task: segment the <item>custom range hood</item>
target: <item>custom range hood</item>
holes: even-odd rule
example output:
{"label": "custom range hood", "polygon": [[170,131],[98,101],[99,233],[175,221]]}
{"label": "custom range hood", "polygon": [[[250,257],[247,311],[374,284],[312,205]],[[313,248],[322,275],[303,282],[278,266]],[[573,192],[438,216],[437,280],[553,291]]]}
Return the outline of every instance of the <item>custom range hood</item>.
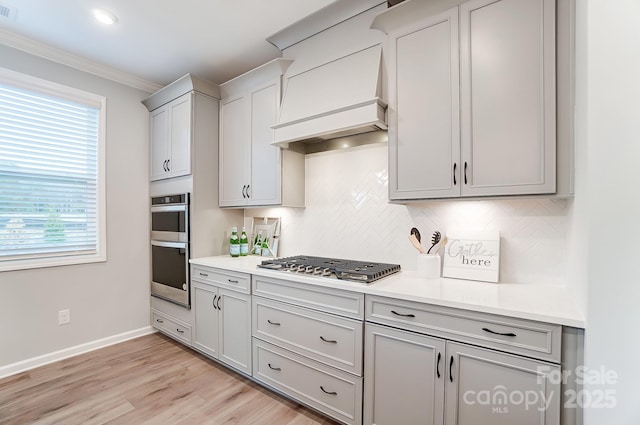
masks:
{"label": "custom range hood", "polygon": [[375,45],[297,74],[285,77],[283,98],[278,123],[272,127],[274,131],[274,145],[291,148],[290,144],[311,143],[380,130],[386,130],[386,111],[387,105],[381,98],[381,45]]}

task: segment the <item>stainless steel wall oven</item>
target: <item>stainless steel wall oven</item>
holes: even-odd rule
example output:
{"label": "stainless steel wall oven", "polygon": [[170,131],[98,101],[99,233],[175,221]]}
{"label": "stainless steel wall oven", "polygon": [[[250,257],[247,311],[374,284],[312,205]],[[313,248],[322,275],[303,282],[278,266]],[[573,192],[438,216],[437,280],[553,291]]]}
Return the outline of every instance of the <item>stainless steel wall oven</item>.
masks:
{"label": "stainless steel wall oven", "polygon": [[189,205],[190,197],[188,193],[155,197],[151,198],[151,258],[152,270],[151,295],[185,307],[190,309],[189,260],[190,256],[189,243],[190,239],[189,222]]}

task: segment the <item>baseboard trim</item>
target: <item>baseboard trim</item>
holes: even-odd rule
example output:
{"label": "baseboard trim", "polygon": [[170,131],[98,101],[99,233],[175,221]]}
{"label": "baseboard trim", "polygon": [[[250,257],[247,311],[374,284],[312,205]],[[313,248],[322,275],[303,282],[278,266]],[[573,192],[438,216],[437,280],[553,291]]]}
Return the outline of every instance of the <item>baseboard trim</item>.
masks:
{"label": "baseboard trim", "polygon": [[141,328],[104,338],[50,353],[28,359],[4,366],[0,367],[0,379],[19,373],[42,366],[71,357],[119,343],[156,332],[154,328],[150,326]]}

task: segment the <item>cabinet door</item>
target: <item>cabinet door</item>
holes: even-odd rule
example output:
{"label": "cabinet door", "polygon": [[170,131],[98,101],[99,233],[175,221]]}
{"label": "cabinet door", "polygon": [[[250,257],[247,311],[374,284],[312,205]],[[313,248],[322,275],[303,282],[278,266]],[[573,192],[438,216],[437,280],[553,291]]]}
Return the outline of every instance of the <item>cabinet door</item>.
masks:
{"label": "cabinet door", "polygon": [[218,358],[218,340],[219,326],[218,309],[217,304],[219,303],[218,296],[218,292],[217,287],[201,285],[193,285],[193,294],[194,300],[193,305],[195,317],[194,347],[204,352],[214,358]]}
{"label": "cabinet door", "polygon": [[458,12],[455,7],[443,13],[433,16],[399,32],[390,34],[390,80],[389,95],[390,99],[389,120],[390,199],[395,200],[460,196],[459,167],[460,151],[459,120]]}
{"label": "cabinet door", "polygon": [[247,105],[244,97],[237,97],[221,101],[220,120],[220,128],[219,193],[219,206],[244,206],[247,201],[246,192],[247,180],[245,176],[245,171],[248,166],[248,135],[246,115]]}
{"label": "cabinet door", "polygon": [[250,375],[251,373],[251,323],[250,319],[251,303],[251,297],[247,294],[243,294],[223,289],[219,289],[219,293],[221,298],[219,314],[219,352],[218,359],[223,362],[237,369]]}
{"label": "cabinet door", "polygon": [[446,375],[446,410],[445,425],[474,425],[481,424],[504,425],[558,425],[560,421],[561,390],[559,382],[549,379],[549,373],[560,374],[560,366],[517,356],[500,353],[496,351],[478,348],[457,343],[447,342]]}
{"label": "cabinet door", "polygon": [[443,424],[445,368],[445,344],[444,340],[368,323],[365,328],[364,417],[364,424],[390,425],[403,424]]}
{"label": "cabinet door", "polygon": [[253,205],[277,205],[281,203],[281,148],[271,145],[274,139],[274,130],[270,127],[276,123],[280,99],[280,84],[278,79],[265,86],[252,90],[248,95],[250,100],[251,142],[251,180],[249,192],[250,196],[248,204]]}
{"label": "cabinet door", "polygon": [[460,5],[460,37],[462,164],[462,196],[544,193],[555,193],[555,0],[472,0]]}
{"label": "cabinet door", "polygon": [[151,112],[150,119],[150,180],[156,180],[164,178],[167,171],[166,166],[169,156],[169,112],[166,105]]}
{"label": "cabinet door", "polygon": [[189,93],[169,103],[168,106],[170,113],[170,143],[169,148],[170,152],[169,159],[167,166],[168,172],[166,177],[175,177],[191,174],[191,145],[192,113],[192,94]]}

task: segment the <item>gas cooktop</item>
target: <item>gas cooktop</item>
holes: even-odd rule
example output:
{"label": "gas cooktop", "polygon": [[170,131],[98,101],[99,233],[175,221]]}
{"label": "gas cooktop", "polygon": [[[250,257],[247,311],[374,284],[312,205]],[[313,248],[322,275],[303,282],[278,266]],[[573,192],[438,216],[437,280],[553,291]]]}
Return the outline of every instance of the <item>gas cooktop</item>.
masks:
{"label": "gas cooktop", "polygon": [[400,265],[351,260],[309,256],[293,256],[291,257],[279,258],[264,260],[258,267],[267,269],[325,277],[336,277],[340,279],[368,283],[370,283],[392,274],[400,271]]}

